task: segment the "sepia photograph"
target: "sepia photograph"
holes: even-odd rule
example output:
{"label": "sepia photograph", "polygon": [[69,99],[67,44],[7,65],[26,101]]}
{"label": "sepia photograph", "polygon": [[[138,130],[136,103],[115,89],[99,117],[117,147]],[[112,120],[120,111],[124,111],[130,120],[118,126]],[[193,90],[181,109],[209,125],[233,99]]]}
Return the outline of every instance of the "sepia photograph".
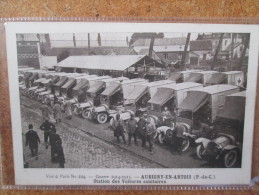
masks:
{"label": "sepia photograph", "polygon": [[[119,32],[93,31],[75,32],[14,32],[15,58],[17,65],[15,69],[17,78],[8,78],[19,82],[15,88],[19,107],[15,111],[19,119],[14,122],[19,123],[21,131],[14,131],[19,134],[20,152],[19,167],[24,170],[48,170],[51,174],[51,170],[88,169],[108,169],[131,170],[150,169],[177,170],[184,173],[181,179],[194,176],[186,175],[186,170],[236,170],[245,168],[244,160],[253,152],[243,143],[246,138],[251,141],[253,132],[255,98],[251,91],[255,94],[256,77],[258,64],[251,64],[251,58],[258,59],[258,53],[252,53],[251,48],[253,37],[251,31],[225,30],[193,29],[173,31],[159,27],[155,30]],[[246,112],[248,94],[252,95],[250,102],[250,113]],[[93,183],[108,183],[93,176]],[[211,180],[218,176],[210,173]],[[249,129],[244,127],[246,123],[250,123]],[[249,77],[254,79],[254,83],[249,82]],[[254,76],[248,71],[255,71]],[[255,47],[258,51],[258,42]],[[245,137],[248,130],[249,136]],[[180,176],[174,175],[174,179]]]}

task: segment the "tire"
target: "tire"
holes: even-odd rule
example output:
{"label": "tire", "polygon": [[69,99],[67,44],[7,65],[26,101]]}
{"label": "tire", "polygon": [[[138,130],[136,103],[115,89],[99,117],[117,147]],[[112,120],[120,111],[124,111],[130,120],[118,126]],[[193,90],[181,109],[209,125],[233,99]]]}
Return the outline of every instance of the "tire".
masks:
{"label": "tire", "polygon": [[89,112],[88,108],[86,108],[82,111],[81,115],[84,119],[88,119],[89,113]]}
{"label": "tire", "polygon": [[202,154],[204,150],[204,147],[202,145],[198,145],[196,148],[196,154],[199,159],[203,159],[203,155]]}
{"label": "tire", "polygon": [[96,118],[96,119],[99,124],[103,124],[107,122],[108,121],[108,117],[107,113],[101,112],[103,113],[99,113]]}
{"label": "tire", "polygon": [[164,144],[165,135],[164,135],[161,133],[159,133],[157,137],[158,137],[158,141],[160,144]]}
{"label": "tire", "polygon": [[233,167],[236,163],[238,158],[238,155],[237,150],[231,150],[227,152],[224,154],[223,161],[223,163],[224,167],[229,168]]}
{"label": "tire", "polygon": [[38,102],[39,101],[41,100],[40,96],[41,95],[37,94],[36,93],[35,98]]}
{"label": "tire", "polygon": [[79,112],[79,108],[76,106],[74,106],[74,108],[72,110],[74,114],[78,116],[80,113]]}
{"label": "tire", "polygon": [[188,149],[190,145],[190,141],[188,137],[184,137],[183,139],[182,148],[181,146],[181,151],[184,152]]}

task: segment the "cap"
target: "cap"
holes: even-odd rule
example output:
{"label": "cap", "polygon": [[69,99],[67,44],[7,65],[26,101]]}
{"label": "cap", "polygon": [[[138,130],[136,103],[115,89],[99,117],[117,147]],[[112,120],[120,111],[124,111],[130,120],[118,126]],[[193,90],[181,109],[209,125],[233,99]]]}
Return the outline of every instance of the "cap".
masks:
{"label": "cap", "polygon": [[29,124],[28,128],[31,129],[33,128],[33,125],[31,124]]}

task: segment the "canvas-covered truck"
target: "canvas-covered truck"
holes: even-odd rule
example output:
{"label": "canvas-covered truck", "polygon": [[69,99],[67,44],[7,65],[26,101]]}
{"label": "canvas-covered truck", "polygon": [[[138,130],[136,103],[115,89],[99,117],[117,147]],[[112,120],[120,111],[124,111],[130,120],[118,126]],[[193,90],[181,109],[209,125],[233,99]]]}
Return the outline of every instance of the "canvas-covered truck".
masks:
{"label": "canvas-covered truck", "polygon": [[226,102],[224,108],[220,110],[214,123],[214,130],[216,133],[214,137],[210,139],[205,137],[201,137],[195,140],[197,144],[196,150],[197,158],[209,161],[216,161],[222,165],[227,168],[241,166],[240,160],[242,155],[242,148],[244,128],[245,107],[246,101],[246,91],[236,93],[226,96]]}
{"label": "canvas-covered truck", "polygon": [[91,85],[89,89],[87,91],[87,102],[85,103],[80,103],[78,107],[79,111],[80,114],[81,112],[81,116],[86,119],[89,117],[89,108],[96,106],[100,106],[101,102],[100,99],[100,95],[105,89],[107,87],[112,83],[115,82],[119,83],[125,80],[128,80],[128,78],[124,77],[115,77],[117,78],[112,78],[95,81],[93,85]]}
{"label": "canvas-covered truck", "polygon": [[156,92],[158,88],[164,86],[168,85],[175,84],[175,81],[169,80],[159,80],[161,81],[156,81],[148,83],[140,84],[141,85],[136,85],[129,95],[124,97],[124,104],[125,108],[133,111],[134,112],[138,112],[138,111],[142,112],[146,112],[147,110],[147,103]]}
{"label": "canvas-covered truck", "polygon": [[99,76],[95,75],[81,75],[83,76],[78,76],[69,78],[69,79],[61,88],[61,95],[62,96],[58,97],[58,101],[61,102],[62,105],[65,105],[68,100],[73,98],[73,89],[82,79],[95,78]]}
{"label": "canvas-covered truck", "polygon": [[56,72],[50,80],[46,80],[42,82],[45,88],[45,90],[40,90],[36,92],[35,91],[34,97],[36,100],[41,101],[43,102],[41,103],[45,103],[42,101],[44,100],[44,96],[51,94],[52,88],[53,85],[59,81],[61,77],[67,75],[67,73],[61,72]]}
{"label": "canvas-covered truck", "polygon": [[178,109],[178,115],[177,120],[180,121],[185,122],[190,125],[194,129],[199,129],[200,123],[212,124],[215,120],[220,110],[222,110],[225,104],[225,97],[228,95],[239,92],[239,88],[236,86],[223,84],[221,85],[215,85],[209,86],[199,89],[191,90],[187,92],[187,96],[179,106]]}
{"label": "canvas-covered truck", "polygon": [[211,79],[212,75],[218,73],[217,71],[204,71],[200,72],[192,72],[189,77],[190,78],[187,78],[185,82],[191,82],[200,83],[204,85],[202,86],[206,86],[209,80]]}
{"label": "canvas-covered truck", "polygon": [[98,107],[94,107],[89,110],[89,119],[92,119],[97,121],[98,123],[103,124],[101,123],[106,123],[110,117],[119,112],[123,112],[124,108],[123,106],[124,96],[126,97],[131,93],[135,86],[141,84],[148,83],[148,81],[144,79],[136,78],[138,79],[124,80],[124,81],[120,83],[116,83],[116,82],[110,84],[100,95],[101,105]]}
{"label": "canvas-covered truck", "polygon": [[44,78],[40,78],[36,80],[32,83],[31,87],[30,87],[26,89],[25,89],[23,93],[28,96],[32,98],[33,98],[33,95],[36,90],[44,87],[43,83],[41,83],[52,78],[52,75],[55,73],[51,72],[46,72],[48,73],[42,73],[43,76],[44,74]]}
{"label": "canvas-covered truck", "polygon": [[61,87],[66,83],[69,78],[74,76],[76,75],[80,75],[77,73],[69,73],[63,76],[61,76],[60,80],[56,83],[51,85],[52,90],[52,94],[51,94],[44,96],[44,100],[43,102],[47,104],[51,104],[51,101],[53,104],[54,98],[55,95],[57,97],[61,95]]}
{"label": "canvas-covered truck", "polygon": [[162,113],[165,107],[167,107],[169,112],[174,113],[176,108],[181,104],[186,97],[187,96],[187,92],[192,89],[196,89],[203,88],[203,84],[188,82],[184,82],[186,83],[181,83],[170,85],[165,86],[163,87],[159,87],[154,95],[148,102],[148,113],[149,115],[153,115],[159,117]]}
{"label": "canvas-covered truck", "polygon": [[244,87],[244,72],[242,71],[230,71],[226,72],[222,72],[218,73],[212,75],[211,79],[208,81],[207,85],[224,84],[228,84],[238,86],[242,88]]}
{"label": "canvas-covered truck", "polygon": [[202,70],[186,70],[184,71],[175,72],[171,73],[171,74],[169,78],[169,80],[177,81],[175,82],[178,83],[186,82],[186,81],[190,76],[191,73],[198,72],[202,72]]}

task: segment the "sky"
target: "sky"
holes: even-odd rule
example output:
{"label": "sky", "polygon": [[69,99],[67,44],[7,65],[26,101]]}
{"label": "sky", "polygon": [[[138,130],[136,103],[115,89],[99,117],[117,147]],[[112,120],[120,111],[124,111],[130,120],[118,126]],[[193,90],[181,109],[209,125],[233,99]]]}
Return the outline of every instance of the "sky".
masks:
{"label": "sky", "polygon": [[[100,33],[102,41],[103,40],[126,40],[126,38],[127,36],[130,41],[131,35],[134,33]],[[72,40],[73,38],[73,34],[69,33],[64,34],[60,33],[58,34],[50,34],[50,39],[53,40]],[[164,33],[164,37],[167,38],[182,37],[186,37],[187,35],[187,33]],[[88,40],[88,33],[75,33],[75,36],[76,40]],[[90,39],[93,40],[97,40],[98,33],[90,33]],[[192,33],[191,36],[191,40],[196,40],[198,34],[196,33]]]}

